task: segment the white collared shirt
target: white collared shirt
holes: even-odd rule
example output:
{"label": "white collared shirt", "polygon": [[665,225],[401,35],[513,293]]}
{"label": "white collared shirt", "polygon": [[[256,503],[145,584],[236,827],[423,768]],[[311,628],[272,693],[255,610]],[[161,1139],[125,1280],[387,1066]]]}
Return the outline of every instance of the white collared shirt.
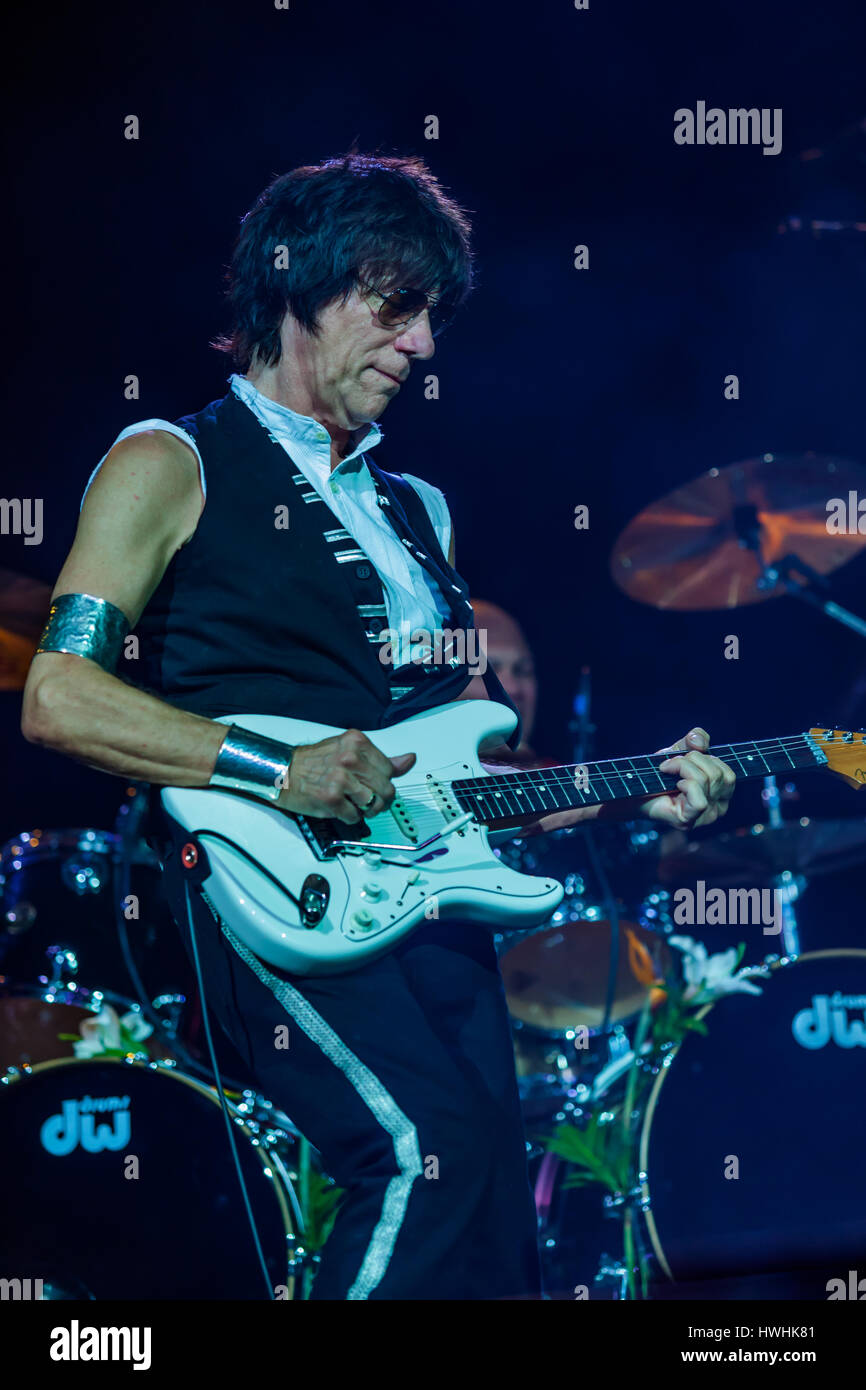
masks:
{"label": "white collared shirt", "polygon": [[[352,438],[353,450],[331,471],[331,440],[328,431],[316,421],[265,397],[244,377],[234,373],[228,380],[232,390],[243,401],[285,451],[293,467],[301,472],[370,560],[382,582],[388,625],[395,634],[439,630],[449,610],[437,584],[402,544],[377,501],[375,484],[364,459],[364,453],[379,443],[383,435],[376,423],[357,429]],[[444,555],[448,555],[452,528],[446,500],[438,488],[412,474],[402,473],[424,502]],[[153,417],[122,429],[114,444],[143,430],[162,430],[178,436],[192,448],[198,460],[203,496],[207,487],[203,462],[195,441],[183,430],[167,420]],[[402,644],[395,666],[410,661],[410,646]],[[105,458],[105,454],[90,476],[81,502]]]}

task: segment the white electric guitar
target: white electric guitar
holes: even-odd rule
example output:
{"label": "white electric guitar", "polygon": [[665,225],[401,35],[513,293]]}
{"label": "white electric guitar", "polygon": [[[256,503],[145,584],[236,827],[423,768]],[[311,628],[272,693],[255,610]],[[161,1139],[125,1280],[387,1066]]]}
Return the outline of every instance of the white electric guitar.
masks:
{"label": "white electric guitar", "polygon": [[[657,769],[667,755],[659,754],[489,775],[479,762],[478,747],[491,736],[508,737],[517,722],[511,709],[485,700],[461,700],[426,711],[394,726],[364,732],[387,757],[416,752],[417,763],[394,783],[397,794],[387,810],[353,824],[285,812],[254,797],[221,789],[163,788],[163,806],[204,847],[211,870],[202,891],[211,908],[251,950],[269,964],[300,975],[346,972],[381,954],[425,919],[455,917],[498,924],[504,929],[531,927],[549,918],[564,894],[559,881],[521,874],[503,864],[490,847],[488,833],[503,821],[611,801],[635,799],[671,790],[678,779]],[[710,749],[743,779],[826,765],[856,788],[866,783],[865,734],[813,729],[808,733]],[[231,715],[220,719],[294,745],[317,742],[344,731],[330,726],[275,716]]]}

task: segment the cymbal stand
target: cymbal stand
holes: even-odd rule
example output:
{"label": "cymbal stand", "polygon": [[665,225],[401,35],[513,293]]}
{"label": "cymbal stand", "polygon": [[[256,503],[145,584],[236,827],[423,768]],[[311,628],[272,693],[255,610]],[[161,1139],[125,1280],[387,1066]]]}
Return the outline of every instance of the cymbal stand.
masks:
{"label": "cymbal stand", "polygon": [[[784,870],[773,879],[774,891],[781,905],[781,940],[785,956],[795,957],[800,954],[799,935],[795,911],[793,905],[806,885],[806,880],[800,875],[795,875],[789,870]],[[767,808],[768,823],[771,828],[780,827],[783,823],[780,794],[775,776],[769,775],[763,779],[764,785],[762,799]]]}

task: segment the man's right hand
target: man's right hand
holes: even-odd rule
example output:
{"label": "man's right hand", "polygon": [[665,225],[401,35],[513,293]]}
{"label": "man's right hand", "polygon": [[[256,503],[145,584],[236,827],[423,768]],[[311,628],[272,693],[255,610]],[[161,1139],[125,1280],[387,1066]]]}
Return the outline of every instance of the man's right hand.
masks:
{"label": "man's right hand", "polygon": [[377,814],[391,804],[396,793],[391,779],[403,775],[417,761],[414,752],[400,755],[393,759],[387,757],[358,729],[350,729],[341,734],[313,744],[296,746],[290,765],[287,786],[282,789],[277,804],[281,809],[309,816],[334,818],[350,824],[357,822],[360,815],[369,817]]}

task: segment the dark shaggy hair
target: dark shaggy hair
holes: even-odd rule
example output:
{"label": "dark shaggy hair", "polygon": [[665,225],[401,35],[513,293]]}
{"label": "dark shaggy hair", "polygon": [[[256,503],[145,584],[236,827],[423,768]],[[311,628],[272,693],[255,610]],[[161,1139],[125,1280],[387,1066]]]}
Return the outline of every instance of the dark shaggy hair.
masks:
{"label": "dark shaggy hair", "polygon": [[[444,191],[421,158],[365,155],[353,151],[320,164],[300,167],[273,180],[244,217],[227,276],[229,301],[234,315],[233,330],[210,345],[231,355],[237,369],[244,373],[254,360],[267,366],[280,361],[280,326],[287,309],[310,334],[318,335],[321,308],[338,299],[345,303],[361,279],[379,288],[415,288],[430,292],[435,288],[446,312],[455,312],[472,288],[473,264],[467,215]],[[279,246],[288,248],[288,268],[276,267]]]}

